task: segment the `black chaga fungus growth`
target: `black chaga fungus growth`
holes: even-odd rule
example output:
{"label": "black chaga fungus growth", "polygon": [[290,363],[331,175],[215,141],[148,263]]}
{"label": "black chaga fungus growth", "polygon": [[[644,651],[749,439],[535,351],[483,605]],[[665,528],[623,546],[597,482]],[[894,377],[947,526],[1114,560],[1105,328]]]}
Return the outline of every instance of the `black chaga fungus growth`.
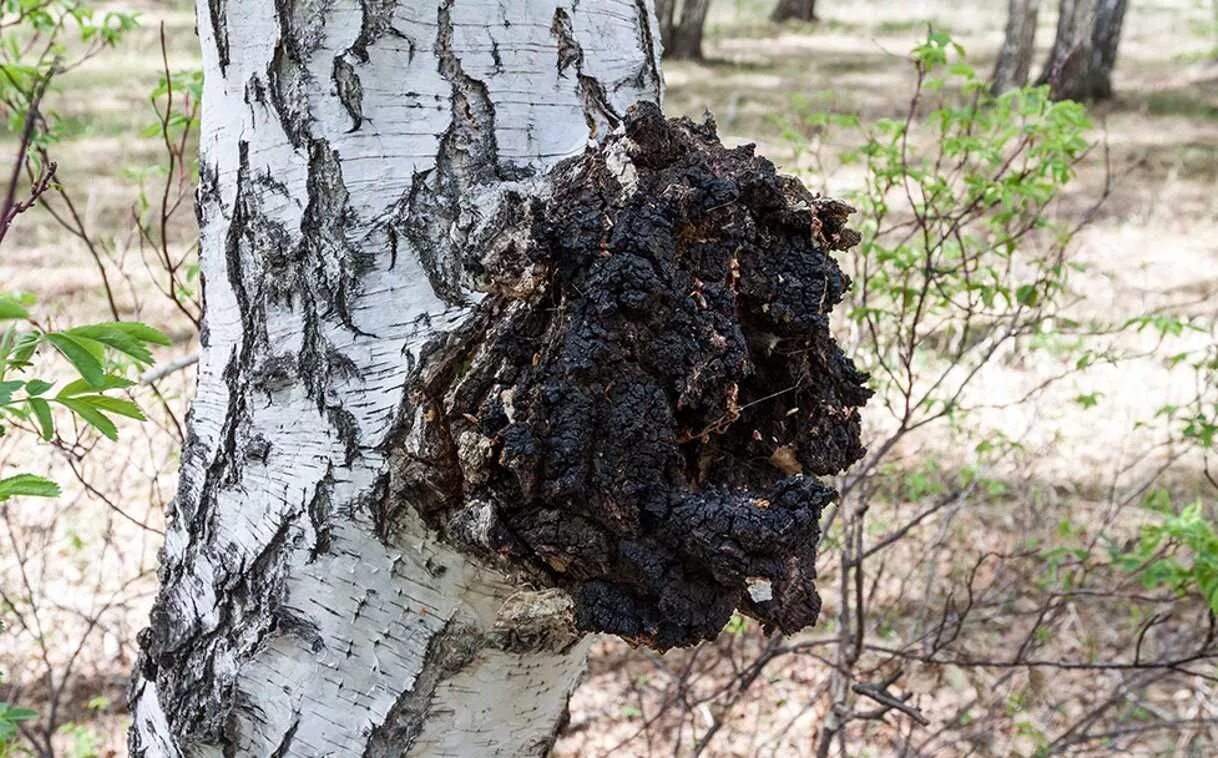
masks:
{"label": "black chaga fungus growth", "polygon": [[850,207],[812,194],[747,147],[726,149],[712,125],[665,119],[654,105],[632,107],[620,135],[553,170],[546,198],[509,202],[497,222],[501,231],[471,268],[487,289],[472,326],[432,347],[415,393],[418,410],[397,464],[399,491],[451,539],[485,548],[572,594],[577,629],[611,633],[661,650],[715,637],[736,608],[789,634],[815,622],[821,605],[813,584],[820,514],[836,493],[812,476],[838,473],[863,456],[858,411],[871,392],[830,334],[828,315],[850,283],[829,253],[856,245],[859,236],[844,226]]}

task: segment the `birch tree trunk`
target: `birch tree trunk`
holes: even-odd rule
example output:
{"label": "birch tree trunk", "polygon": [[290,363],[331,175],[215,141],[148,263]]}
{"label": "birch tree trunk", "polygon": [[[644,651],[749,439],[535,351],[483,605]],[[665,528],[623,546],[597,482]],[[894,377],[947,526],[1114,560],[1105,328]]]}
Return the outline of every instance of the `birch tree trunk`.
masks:
{"label": "birch tree trunk", "polygon": [[1055,41],[1038,83],[1049,84],[1055,98],[1085,101],[1104,99],[1112,95],[1111,79],[1116,60],[1127,0],[1061,0]]}
{"label": "birch tree trunk", "polygon": [[1008,17],[1004,35],[1004,40],[995,67],[992,80],[993,92],[998,93],[1026,85],[1028,81],[1038,22],[1039,0],[1009,0]]}
{"label": "birch tree trunk", "polygon": [[815,8],[817,0],[779,0],[770,17],[772,21],[778,23],[790,20],[796,20],[808,22],[817,20]]}
{"label": "birch tree trunk", "polygon": [[463,325],[476,298],[465,291],[457,253],[477,225],[494,216],[504,193],[606,134],[632,102],[661,98],[654,16],[646,0],[445,0],[427,5],[402,1],[199,0],[198,19],[206,75],[198,201],[206,301],[203,351],[180,484],[162,556],[161,585],[132,691],[131,751],[135,756],[259,756],[538,755],[551,745],[584,661],[586,643],[545,625],[555,597],[523,592],[499,573],[439,541],[416,514],[394,505],[390,453],[418,411],[406,393],[407,377],[427,367],[422,348],[435,334]]}

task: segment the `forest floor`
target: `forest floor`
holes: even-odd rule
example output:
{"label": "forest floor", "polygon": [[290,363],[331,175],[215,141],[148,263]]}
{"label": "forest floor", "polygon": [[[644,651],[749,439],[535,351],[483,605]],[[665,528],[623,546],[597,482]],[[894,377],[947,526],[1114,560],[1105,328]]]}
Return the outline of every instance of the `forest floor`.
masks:
{"label": "forest floor", "polygon": [[[125,425],[120,447],[100,449],[76,463],[82,486],[66,463],[75,450],[31,462],[67,485],[61,501],[7,506],[0,524],[0,591],[27,622],[25,630],[1,604],[0,697],[47,709],[49,682],[58,699],[59,747],[66,756],[123,755],[124,689],[152,594],[162,508],[172,493],[178,446],[170,411],[180,420],[192,379],[187,370],[161,388],[167,404],[150,425]],[[1213,7],[1193,0],[1154,0],[1131,4],[1115,80],[1117,98],[1092,110],[1099,148],[1084,163],[1059,212],[1076,214],[1100,196],[1111,172],[1114,191],[1073,245],[1086,273],[1074,282],[1080,297],[1074,313],[1118,320],[1151,312],[1218,320],[1218,94],[1217,29]],[[995,0],[982,9],[942,0],[871,0],[865,3],[821,3],[821,23],[778,26],[766,22],[767,2],[718,0],[710,22],[706,62],[666,62],[670,114],[714,114],[726,142],[757,142],[759,152],[831,195],[857,186],[857,171],[831,157],[858,144],[859,134],[846,130],[816,139],[822,162],[798,156],[779,123],[799,99],[868,120],[904,115],[914,78],[907,54],[932,25],[959,40],[979,70],[988,70],[1000,41],[1005,4]],[[715,703],[690,706],[689,692],[729,681],[766,643],[758,632],[742,622],[715,645],[661,657],[608,639],[598,643],[557,748],[557,755],[687,755],[712,724],[719,730],[707,755],[811,755],[824,713],[825,664],[814,657],[789,657],[765,670],[743,706],[725,712]],[[113,241],[103,253],[127,274],[116,285],[120,310],[163,328],[177,340],[176,355],[195,351],[193,327],[156,293],[157,280],[130,222],[142,178],[151,188],[161,151],[155,138],[137,136],[155,119],[147,100],[160,70],[159,23],[164,22],[171,68],[196,67],[192,12],[182,3],[143,2],[144,26],[128,43],[75,70],[51,103],[66,121],[66,140],[57,150],[63,181],[77,191],[85,221],[97,236]],[[973,523],[993,531],[978,542],[1020,542],[1035,534],[1052,541],[1065,514],[1083,522],[1095,512],[1128,457],[1138,455],[1136,424],[1181,390],[1182,378],[1151,355],[1027,406],[995,412],[985,426],[1038,428],[1004,502],[977,503]],[[1062,710],[1086,710],[1099,672],[1052,672],[1052,705],[1034,671],[975,679],[958,672],[915,672],[905,682],[933,721],[955,710],[981,686],[1000,689],[1010,732],[973,746],[980,754],[1033,753]],[[43,212],[23,216],[0,261],[0,288],[37,294],[50,321],[107,318],[93,257]],[[1218,715],[1211,685],[1181,686],[1140,705],[1168,720]],[[1009,361],[987,378],[986,392],[1014,399],[1054,370],[1032,361]],[[1218,751],[1207,728],[1176,734],[1158,750],[1204,755]],[[188,212],[175,226],[173,250],[185,251],[195,231]],[[1120,621],[1089,616],[1077,621],[1077,641]],[[1199,470],[1178,475],[1181,498],[1205,491]],[[966,456],[932,446],[940,471],[964,466]],[[1099,411],[1069,401],[1080,392],[1103,389]],[[29,462],[12,440],[0,439],[0,460]],[[888,755],[895,747],[859,745],[859,755]],[[1039,39],[1043,48],[1050,41],[1053,21],[1045,15]]]}

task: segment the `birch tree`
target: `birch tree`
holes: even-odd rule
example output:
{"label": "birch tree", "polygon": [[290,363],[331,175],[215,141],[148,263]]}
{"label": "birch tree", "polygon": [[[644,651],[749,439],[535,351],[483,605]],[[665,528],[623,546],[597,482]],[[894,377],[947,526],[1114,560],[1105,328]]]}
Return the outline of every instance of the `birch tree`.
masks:
{"label": "birch tree", "polygon": [[735,607],[786,633],[812,624],[821,605],[813,587],[819,515],[834,493],[811,475],[835,473],[862,455],[857,409],[868,397],[860,376],[829,336],[826,315],[849,284],[828,253],[858,241],[843,224],[850,208],[807,192],[747,149],[726,150],[711,126],[663,119],[655,15],[644,1],[443,0],[438,7],[390,0],[199,2],[199,28],[206,71],[198,200],[206,303],[202,358],[178,492],[161,556],[160,588],[131,691],[131,752],[135,756],[539,755],[551,746],[584,663],[588,632],[606,632],[661,649],[714,637]]}

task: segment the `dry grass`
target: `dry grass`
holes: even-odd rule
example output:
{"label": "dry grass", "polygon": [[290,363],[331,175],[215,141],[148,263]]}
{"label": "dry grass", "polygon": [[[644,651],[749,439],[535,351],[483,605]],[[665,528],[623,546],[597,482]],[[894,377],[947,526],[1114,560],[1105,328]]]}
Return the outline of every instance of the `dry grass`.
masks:
{"label": "dry grass", "polygon": [[[46,707],[48,665],[58,678],[72,660],[72,676],[52,683],[70,693],[59,721],[74,724],[55,740],[63,755],[122,754],[123,689],[152,592],[161,509],[172,492],[177,446],[168,414],[160,411],[155,424],[125,426],[122,445],[101,447],[79,465],[80,473],[109,503],[73,484],[60,502],[9,505],[0,529],[0,587],[14,607],[0,615],[11,628],[0,636],[0,698]],[[1158,309],[1218,321],[1218,64],[1195,61],[1216,42],[1197,31],[1213,11],[1190,0],[1133,3],[1116,78],[1117,100],[1094,111],[1121,179],[1114,194],[1076,243],[1087,272],[1076,279],[1075,315],[1118,320]],[[668,64],[668,110],[697,116],[711,110],[729,140],[758,142],[761,152],[800,171],[770,116],[787,111],[795,93],[871,118],[902,114],[912,81],[905,55],[931,21],[960,40],[983,69],[999,44],[1004,2],[978,7],[938,0],[874,0],[862,4],[824,3],[818,26],[769,26],[761,0],[715,0],[708,62]],[[988,412],[978,425],[1024,439],[1028,452],[993,474],[1007,482],[1008,495],[968,501],[923,524],[924,542],[941,550],[1012,550],[1035,538],[1052,545],[1062,518],[1128,535],[1137,517],[1108,524],[1108,491],[1122,467],[1121,488],[1156,461],[1135,425],[1162,403],[1191,391],[1186,376],[1151,357],[1063,383],[1034,401]],[[561,755],[687,754],[712,723],[724,722],[707,755],[811,755],[825,712],[826,671],[815,645],[766,669],[737,708],[720,711],[720,700],[688,709],[681,706],[729,682],[766,644],[754,629],[698,650],[659,657],[607,640],[597,647],[557,751]],[[139,187],[124,169],[152,165],[159,154],[155,140],[133,137],[153,119],[144,95],[158,80],[156,24],[165,20],[174,66],[193,66],[193,21],[184,4],[147,1],[144,30],[120,50],[94,60],[65,82],[55,104],[72,128],[58,155],[65,180],[86,198],[86,221],[97,234],[114,240],[113,255],[132,276],[118,288],[125,315],[146,319],[180,338],[176,353],[191,352],[191,329],[153,289],[130,233],[130,208]],[[1031,754],[1036,746],[1032,728],[1054,735],[1115,680],[1112,672],[1070,672],[1039,669],[983,670],[913,664],[900,682],[933,724],[919,733],[894,717],[896,735],[909,730],[913,746],[953,720],[970,701],[998,703],[1004,732],[975,737],[971,748],[979,754]],[[93,263],[81,243],[69,238],[44,214],[22,220],[0,263],[0,288],[35,291],[50,319],[106,317]],[[1082,658],[1130,623],[1123,608],[1079,603],[1053,646],[1063,657]],[[904,577],[887,578],[877,589],[876,641],[925,623],[924,577]],[[1048,354],[1009,354],[986,370],[980,396],[997,403],[1021,396],[1060,368]],[[1161,720],[1218,716],[1211,685],[1192,680],[1165,690],[1148,690],[1137,706]],[[948,472],[967,458],[951,436],[912,440],[895,460],[910,468],[932,460]],[[76,483],[65,454],[31,456],[12,439],[0,441],[0,459]],[[1147,751],[1204,755],[1216,752],[1211,733],[1198,727],[1143,745]],[[1097,151],[1066,198],[1061,213],[1077,213],[1099,194],[1105,172]],[[1190,458],[1172,470],[1169,484],[1181,497],[1214,496]],[[832,192],[851,187],[851,168],[835,167],[812,180]],[[988,645],[1001,652],[1022,634],[1018,625],[987,630]],[[190,378],[178,375],[165,390],[169,406],[180,415]],[[814,641],[834,634],[835,588],[825,588],[825,627],[806,638]],[[896,753],[899,740],[854,743],[860,756]],[[1070,398],[1097,389],[1104,393],[1101,408],[1085,413]],[[950,581],[968,568],[946,551],[937,578]],[[894,497],[889,504],[894,519],[924,505]],[[1037,579],[982,573],[981,583]],[[190,224],[181,225],[175,246],[190,244]],[[928,753],[955,754],[959,748],[932,743]],[[1045,17],[1040,41],[1049,42],[1051,22]],[[1191,337],[1193,347],[1213,338],[1204,334]]]}

